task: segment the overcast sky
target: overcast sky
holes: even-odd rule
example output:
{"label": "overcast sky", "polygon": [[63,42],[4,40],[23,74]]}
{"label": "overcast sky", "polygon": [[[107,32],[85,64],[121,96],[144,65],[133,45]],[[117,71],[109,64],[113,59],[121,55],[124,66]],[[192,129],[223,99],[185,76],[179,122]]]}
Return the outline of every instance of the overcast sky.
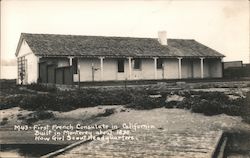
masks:
{"label": "overcast sky", "polygon": [[1,0],[1,55],[2,59],[10,59],[15,58],[15,52],[21,32],[32,33],[74,34],[81,35],[121,36],[140,37],[149,37],[156,38],[158,30],[166,30],[168,38],[173,38],[194,39],[216,50],[225,55],[224,61],[241,60],[249,62],[249,0],[175,0],[156,1],[150,0],[142,1],[129,1],[116,0],[111,1],[103,0],[102,1],[66,0]]}

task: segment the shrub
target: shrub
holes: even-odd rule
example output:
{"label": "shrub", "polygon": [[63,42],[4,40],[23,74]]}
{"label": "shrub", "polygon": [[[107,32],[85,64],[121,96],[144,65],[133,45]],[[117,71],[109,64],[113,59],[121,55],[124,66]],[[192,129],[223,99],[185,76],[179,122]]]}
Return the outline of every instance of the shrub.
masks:
{"label": "shrub", "polygon": [[106,117],[111,115],[115,113],[115,109],[113,108],[109,108],[111,109],[105,109],[104,113],[99,114],[96,116],[101,117]]}
{"label": "shrub", "polygon": [[250,92],[248,92],[246,96],[246,98],[243,103],[242,105],[243,105],[241,108],[241,115],[244,121],[250,124]]}
{"label": "shrub", "polygon": [[67,111],[79,108],[87,107],[91,107],[99,105],[115,105],[120,104],[120,105],[129,103],[132,99],[132,95],[128,92],[124,91],[102,91],[94,89],[87,89],[89,90],[67,91],[61,91],[54,94],[51,93],[45,94],[28,95],[23,98],[20,103],[20,107],[25,109],[32,110],[48,110]]}
{"label": "shrub", "polygon": [[98,104],[107,105],[122,105],[130,103],[132,100],[132,98],[133,92],[129,91],[120,90],[118,91],[109,91],[103,92],[99,94],[98,95],[98,100],[101,102]]}
{"label": "shrub", "polygon": [[27,120],[25,120],[27,124],[31,125],[31,124],[40,120],[42,120],[54,118],[54,114],[52,112],[44,111],[35,111],[34,113],[30,113],[26,119]]}
{"label": "shrub", "polygon": [[56,96],[52,94],[37,94],[35,95],[28,95],[23,98],[20,103],[20,107],[25,109],[32,110],[45,110],[49,109],[54,110],[58,108],[57,104],[56,103]]}
{"label": "shrub", "polygon": [[166,103],[165,107],[168,108],[172,108],[177,107],[178,102],[176,101],[171,101],[167,103]]}
{"label": "shrub", "polygon": [[5,117],[1,119],[3,120],[1,121],[7,121],[9,119]]}
{"label": "shrub", "polygon": [[199,92],[200,96],[201,99],[205,99],[211,101],[211,100],[215,100],[222,103],[227,103],[229,102],[229,98],[226,94],[219,92]]}
{"label": "shrub", "polygon": [[250,83],[248,83],[246,87],[250,87]]}
{"label": "shrub", "polygon": [[55,86],[51,85],[45,85],[34,83],[29,84],[31,85],[27,85],[27,88],[32,90],[44,92],[56,92],[57,90],[57,88]]}
{"label": "shrub", "polygon": [[8,120],[9,119],[5,117],[3,118],[2,119],[2,120],[0,124],[0,125],[4,125],[7,124]]}
{"label": "shrub", "polygon": [[158,98],[151,98],[147,95],[137,95],[133,97],[133,101],[129,104],[128,103],[127,107],[130,108],[141,110],[145,110],[149,109],[158,108],[165,106],[165,98],[162,97]]}
{"label": "shrub", "polygon": [[192,111],[198,113],[202,113],[206,115],[212,115],[221,114],[222,112],[221,113],[221,108],[219,102],[218,102],[215,100],[207,101],[209,100],[203,99],[199,102],[194,102],[196,103],[192,105],[191,108]]}
{"label": "shrub", "polygon": [[32,125],[33,123],[38,121],[38,118],[30,117],[32,118],[28,118],[25,120],[28,125]]}
{"label": "shrub", "polygon": [[188,102],[188,103],[191,107],[191,111],[199,113],[202,113],[206,115],[215,115],[223,113],[228,114],[226,115],[238,116],[241,114],[241,110],[243,103],[244,105],[244,100],[245,99],[241,98],[234,100],[230,100],[228,96],[226,94],[218,92],[198,92],[201,94],[196,96],[191,99],[189,97]]}
{"label": "shrub", "polygon": [[39,118],[37,119],[43,120],[47,119],[54,118],[54,114],[52,112],[44,111],[37,111],[33,113],[33,115],[32,113],[33,117]]}
{"label": "shrub", "polygon": [[23,96],[21,95],[9,95],[11,96],[0,97],[0,110],[6,109],[18,106],[20,102],[23,98]]}

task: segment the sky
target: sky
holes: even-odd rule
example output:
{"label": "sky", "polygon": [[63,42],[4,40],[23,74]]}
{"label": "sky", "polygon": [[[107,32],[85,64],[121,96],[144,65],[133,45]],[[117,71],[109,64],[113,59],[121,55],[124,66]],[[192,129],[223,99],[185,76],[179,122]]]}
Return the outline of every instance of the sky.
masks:
{"label": "sky", "polygon": [[224,61],[242,60],[245,64],[249,62],[250,51],[249,40],[250,35],[249,28],[249,10],[250,6],[248,0],[204,0],[200,1],[196,0],[164,0],[166,1],[142,0],[119,0],[115,1],[99,0],[90,1],[84,0],[1,0],[1,58],[6,60],[15,58],[15,53],[17,45],[21,32],[32,33],[72,34],[79,35],[117,36],[134,37],[146,37],[157,38],[157,32],[161,30],[167,31],[168,38],[189,39],[193,39],[214,49],[225,55]]}

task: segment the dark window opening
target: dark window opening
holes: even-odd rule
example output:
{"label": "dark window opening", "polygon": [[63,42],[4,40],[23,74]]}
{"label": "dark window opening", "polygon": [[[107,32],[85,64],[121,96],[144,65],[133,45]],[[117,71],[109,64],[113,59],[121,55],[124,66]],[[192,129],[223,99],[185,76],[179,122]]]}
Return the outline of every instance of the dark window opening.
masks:
{"label": "dark window opening", "polygon": [[141,69],[141,59],[134,59],[134,69]]}
{"label": "dark window opening", "polygon": [[163,64],[162,59],[157,59],[157,69],[162,69],[163,68]]}
{"label": "dark window opening", "polygon": [[118,72],[124,72],[124,59],[118,59]]}
{"label": "dark window opening", "polygon": [[75,74],[79,73],[78,72],[78,59],[77,58],[73,58],[72,62],[73,72]]}

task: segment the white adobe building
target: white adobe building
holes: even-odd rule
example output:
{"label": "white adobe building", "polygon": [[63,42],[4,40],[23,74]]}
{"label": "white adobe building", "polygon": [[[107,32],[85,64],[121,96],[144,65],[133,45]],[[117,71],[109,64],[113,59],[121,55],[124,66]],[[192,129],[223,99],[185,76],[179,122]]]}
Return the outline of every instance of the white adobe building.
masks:
{"label": "white adobe building", "polygon": [[224,56],[216,51],[192,39],[167,39],[166,32],[160,31],[158,39],[152,38],[111,37],[95,36],[66,35],[46,34],[36,34],[22,33],[20,37],[16,52],[16,56],[18,60],[18,83],[28,84],[37,82],[63,84],[73,84],[79,81],[83,82],[90,81],[105,81],[128,80],[180,79],[195,78],[218,78],[222,77],[222,59]]}

